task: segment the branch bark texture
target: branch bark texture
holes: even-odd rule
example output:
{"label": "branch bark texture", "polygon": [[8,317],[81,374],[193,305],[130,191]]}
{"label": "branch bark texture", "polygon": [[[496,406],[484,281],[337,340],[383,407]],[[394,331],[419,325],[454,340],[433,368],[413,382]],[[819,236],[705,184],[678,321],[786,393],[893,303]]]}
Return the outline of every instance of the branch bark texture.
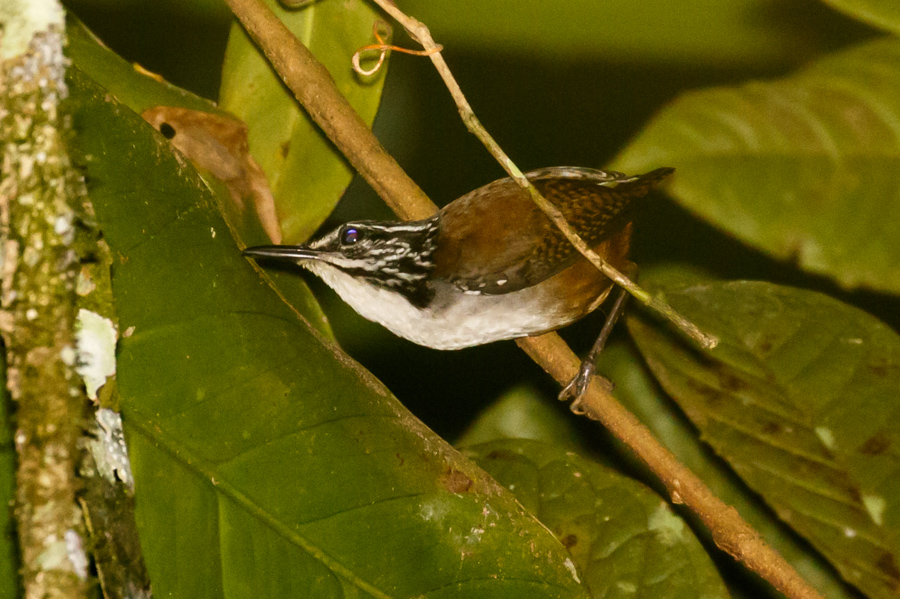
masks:
{"label": "branch bark texture", "polygon": [[[75,283],[78,265],[73,246],[77,208],[83,198],[81,179],[70,164],[65,143],[69,126],[59,105],[66,96],[63,12],[56,0],[12,1],[4,15],[0,75],[0,137],[3,141],[0,192],[0,250],[3,254],[0,324],[7,352],[7,386],[17,407],[15,441],[17,456],[16,514],[26,599],[87,596],[87,560],[83,549],[80,511],[76,502],[77,441],[81,433],[85,401],[75,369]],[[26,38],[16,50],[14,37]]]}

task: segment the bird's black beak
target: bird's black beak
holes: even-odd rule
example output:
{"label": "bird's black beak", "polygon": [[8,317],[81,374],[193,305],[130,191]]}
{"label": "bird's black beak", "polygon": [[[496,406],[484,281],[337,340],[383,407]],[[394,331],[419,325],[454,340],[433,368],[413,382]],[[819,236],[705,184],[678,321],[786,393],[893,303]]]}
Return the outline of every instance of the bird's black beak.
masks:
{"label": "bird's black beak", "polygon": [[263,258],[296,262],[318,258],[322,252],[303,246],[279,245],[271,245],[267,246],[257,246],[248,248],[242,251],[242,255],[256,259]]}

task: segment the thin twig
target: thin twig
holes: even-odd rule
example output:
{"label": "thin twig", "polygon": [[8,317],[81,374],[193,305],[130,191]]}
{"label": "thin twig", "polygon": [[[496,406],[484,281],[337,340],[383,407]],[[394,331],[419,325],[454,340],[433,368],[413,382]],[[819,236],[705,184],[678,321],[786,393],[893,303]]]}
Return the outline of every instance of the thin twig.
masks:
{"label": "thin twig", "polygon": [[[385,164],[381,156],[384,151],[366,127],[332,137],[335,122],[342,117],[334,116],[352,110],[321,65],[309,68],[309,51],[295,39],[259,0],[225,0],[310,114],[360,172],[364,170],[379,183],[371,183],[389,205],[403,218],[423,218],[432,214],[436,209],[418,188],[392,160],[387,167],[374,168],[374,164]],[[733,509],[722,502],[694,475],[657,441],[645,427],[610,395],[593,384],[583,399],[582,406],[589,416],[601,422],[655,472],[666,486],[675,502],[683,503],[699,515],[710,529],[719,546],[762,576],[792,599],[820,599],[820,595],[806,583],[784,559],[761,540],[758,534]],[[538,337],[521,339],[518,343],[540,365],[558,381],[567,383],[577,371],[580,362],[555,332]],[[398,184],[387,185],[379,181],[389,177]],[[317,91],[313,95],[306,90],[311,87]]]}
{"label": "thin twig", "polygon": [[435,43],[427,27],[422,23],[406,15],[388,0],[374,0],[378,5],[399,22],[416,41],[421,44],[431,59],[456,103],[462,119],[467,127],[485,146],[512,178],[529,193],[532,199],[563,233],[573,246],[599,270],[643,304],[660,313],[686,334],[707,349],[715,347],[719,341],[716,337],[703,332],[691,322],[679,314],[662,299],[651,295],[613,267],[589,247],[571,227],[557,207],[545,199],[523,174],[487,131],[477,118],[441,54],[441,46]]}

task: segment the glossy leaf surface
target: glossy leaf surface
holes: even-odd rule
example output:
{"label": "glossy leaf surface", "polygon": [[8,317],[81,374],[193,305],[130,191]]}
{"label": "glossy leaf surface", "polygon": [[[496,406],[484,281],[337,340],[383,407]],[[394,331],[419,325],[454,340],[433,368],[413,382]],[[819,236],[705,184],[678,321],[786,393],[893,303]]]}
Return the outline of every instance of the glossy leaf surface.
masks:
{"label": "glossy leaf surface", "polygon": [[900,4],[892,0],[823,0],[828,4],[860,20],[895,33],[900,33]]}
{"label": "glossy leaf surface", "polygon": [[846,288],[862,287],[900,294],[900,149],[900,94],[900,39],[883,38],[827,58],[786,79],[687,93],[661,112],[615,162],[614,167],[629,173],[665,165],[678,168],[669,191],[681,204],[728,233],[777,258],[796,261],[803,269],[829,276]]}
{"label": "glossy leaf surface", "polygon": [[630,329],[654,375],[699,429],[702,437],[719,453],[748,485],[758,492],[783,520],[805,537],[837,567],[844,577],[873,597],[894,597],[900,581],[898,553],[900,549],[900,408],[897,400],[900,383],[900,339],[896,333],[866,313],[820,294],[761,282],[738,282],[698,285],[665,293],[672,306],[701,327],[720,336],[721,343],[715,350],[701,354],[639,314],[628,320]]}
{"label": "glossy leaf surface", "polygon": [[[354,174],[342,157],[307,116],[241,27],[236,23],[232,29],[226,53],[220,95],[220,105],[246,122],[250,129],[250,151],[268,176],[276,201],[285,243],[297,243],[307,240],[331,212]],[[373,25],[379,17],[372,6],[362,0],[317,2],[297,10],[286,10],[274,0],[265,0],[267,4],[330,72],[341,92],[366,122],[371,125],[379,104],[386,67],[371,77],[360,77],[352,71],[351,56],[361,47],[374,42]]]}
{"label": "glossy leaf surface", "polygon": [[296,596],[449,597],[586,597],[566,567],[566,552],[546,530],[485,473],[459,455],[409,414],[372,376],[329,343],[275,293],[248,260],[242,259],[210,193],[191,166],[173,155],[168,144],[135,115],[80,76],[71,85],[78,107],[76,121],[98,218],[116,261],[112,279],[120,326],[132,334],[120,341],[117,377],[136,485],[136,506],[144,553],[155,595],[182,597]]}
{"label": "glossy leaf surface", "polygon": [[505,439],[467,447],[463,450],[499,482],[511,490],[527,509],[538,516],[568,550],[594,597],[637,597],[698,598],[729,597],[728,593],[709,557],[684,521],[674,513],[663,499],[643,485],[563,448],[543,442],[523,439]]}

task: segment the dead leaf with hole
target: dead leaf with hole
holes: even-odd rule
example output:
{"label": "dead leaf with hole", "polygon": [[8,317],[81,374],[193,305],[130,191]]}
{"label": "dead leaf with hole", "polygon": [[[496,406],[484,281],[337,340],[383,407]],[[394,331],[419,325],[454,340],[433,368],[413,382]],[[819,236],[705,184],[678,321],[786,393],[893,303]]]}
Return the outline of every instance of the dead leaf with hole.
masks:
{"label": "dead leaf with hole", "polygon": [[249,198],[253,204],[261,225],[273,243],[280,244],[283,238],[272,193],[265,174],[248,150],[247,125],[238,119],[205,112],[170,106],[156,106],[143,112],[141,116],[171,142],[175,147],[200,168],[208,172],[225,184],[239,213],[243,213],[245,209],[245,200]]}

